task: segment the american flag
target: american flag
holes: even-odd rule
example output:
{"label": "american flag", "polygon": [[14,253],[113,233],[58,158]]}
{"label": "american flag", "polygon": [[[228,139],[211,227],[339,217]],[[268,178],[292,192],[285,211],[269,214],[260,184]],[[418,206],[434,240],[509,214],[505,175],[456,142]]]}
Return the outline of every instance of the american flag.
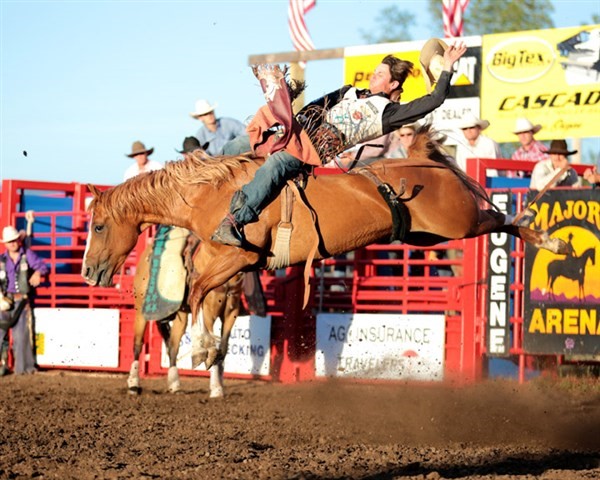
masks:
{"label": "american flag", "polygon": [[290,0],[289,4],[288,13],[289,18],[288,20],[289,30],[294,48],[298,51],[306,51],[315,49],[314,45],[306,27],[306,24],[304,20],[304,15],[315,6],[317,0]]}
{"label": "american flag", "polygon": [[442,0],[443,14],[443,25],[445,37],[449,38],[452,37],[461,37],[463,34],[463,15],[470,0]]}

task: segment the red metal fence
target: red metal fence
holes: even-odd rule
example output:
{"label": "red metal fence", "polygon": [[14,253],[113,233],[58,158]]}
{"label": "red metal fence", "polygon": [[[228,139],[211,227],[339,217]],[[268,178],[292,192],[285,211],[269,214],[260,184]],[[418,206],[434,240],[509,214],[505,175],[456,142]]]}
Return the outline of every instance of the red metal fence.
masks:
{"label": "red metal fence", "polygon": [[[292,267],[276,272],[264,272],[261,276],[267,299],[268,312],[272,317],[271,348],[271,378],[287,382],[314,378],[316,312],[353,312],[444,313],[446,320],[446,377],[466,381],[480,378],[485,370],[486,270],[487,238],[454,241],[428,248],[417,248],[405,245],[372,245],[343,257],[314,263],[311,281],[311,299],[308,309],[302,310],[303,284],[301,267]],[[150,237],[143,234],[111,288],[89,287],[82,280],[80,273],[87,232],[86,198],[91,196],[84,184],[3,180],[1,199],[2,218],[0,227],[23,224],[24,213],[33,205],[36,214],[34,250],[46,259],[51,268],[47,283],[38,289],[37,306],[59,308],[79,307],[120,309],[121,315],[119,371],[128,371],[132,358],[133,332],[133,275],[138,258]],[[522,344],[522,269],[523,249],[520,241],[511,254],[516,260],[515,282],[511,287],[515,303],[511,354],[518,356],[522,368],[525,360]],[[472,159],[467,162],[469,174],[485,185],[485,168],[530,171],[534,163],[503,160]],[[160,336],[153,325],[148,335],[147,360],[140,368],[148,374],[164,372],[160,365]],[[512,190],[517,196],[517,205],[522,205],[526,189]],[[451,259],[443,253],[452,251]]]}

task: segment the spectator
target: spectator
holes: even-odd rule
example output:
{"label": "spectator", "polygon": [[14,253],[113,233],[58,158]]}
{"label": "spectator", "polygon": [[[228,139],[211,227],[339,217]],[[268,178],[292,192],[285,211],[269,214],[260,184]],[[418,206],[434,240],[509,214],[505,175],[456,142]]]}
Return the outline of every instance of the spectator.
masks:
{"label": "spectator", "polygon": [[[464,136],[465,140],[458,143],[456,154],[456,160],[459,167],[466,172],[466,158],[491,158],[495,159],[501,157],[500,147],[495,141],[481,133],[484,130],[490,125],[489,121],[480,119],[469,111],[461,120],[458,125]],[[488,171],[488,176],[497,176],[496,170],[493,173]]]}
{"label": "spectator", "polygon": [[230,140],[246,133],[245,126],[237,120],[225,117],[217,118],[215,114],[215,110],[217,104],[211,106],[207,100],[201,99],[195,103],[195,111],[189,114],[194,118],[201,121],[203,125],[196,134],[196,137],[203,146],[207,153],[214,156],[222,153],[223,146]]}
{"label": "spectator", "polygon": [[[578,150],[569,151],[565,140],[552,140],[550,148],[547,152],[550,156],[549,159],[539,161],[535,166],[532,172],[530,188],[534,190],[541,190],[548,184],[561,169],[569,165],[568,156],[575,154]],[[556,186],[571,186],[576,187],[582,184],[575,170],[571,166],[556,182]]]}
{"label": "spectator", "polygon": [[534,135],[542,129],[541,124],[533,125],[527,118],[518,118],[513,133],[517,135],[521,146],[513,154],[511,158],[513,160],[539,161],[548,159],[547,150],[544,144],[534,139]]}
{"label": "spectator", "polygon": [[404,125],[390,134],[391,140],[388,150],[384,156],[387,158],[407,158],[409,148],[414,142],[416,135],[416,131],[417,125],[414,123]]}
{"label": "spectator", "polygon": [[[14,366],[14,374],[27,374],[36,372],[35,363],[32,322],[33,299],[34,289],[42,282],[42,277],[48,273],[48,268],[41,258],[29,249],[24,249],[22,242],[23,235],[10,225],[3,229],[1,243],[5,244],[6,252],[0,255],[0,289],[2,293],[3,301],[0,308],[3,320],[0,329],[0,345],[3,345],[9,329],[12,329],[13,342]],[[3,350],[2,355],[3,364],[0,368],[0,375],[5,375],[7,371],[7,354]]]}
{"label": "spectator", "polygon": [[177,153],[184,154],[191,153],[196,150],[200,149],[205,150],[200,143],[196,137],[191,136],[185,138],[182,145],[182,150],[178,150]]}
{"label": "spectator", "polygon": [[125,181],[141,173],[162,169],[162,165],[158,162],[149,159],[149,156],[153,153],[154,148],[147,149],[143,143],[139,141],[135,141],[132,145],[132,152],[126,155],[126,156],[135,160],[134,164],[127,168],[122,179]]}

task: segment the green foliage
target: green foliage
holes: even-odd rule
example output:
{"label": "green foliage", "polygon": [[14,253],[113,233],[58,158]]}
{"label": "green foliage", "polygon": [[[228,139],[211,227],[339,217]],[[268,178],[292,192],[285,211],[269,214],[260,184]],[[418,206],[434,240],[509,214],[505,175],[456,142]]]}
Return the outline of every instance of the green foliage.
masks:
{"label": "green foliage", "polygon": [[[470,0],[464,16],[464,35],[479,35],[515,31],[542,29],[555,27],[551,18],[554,8],[550,0],[517,0],[509,1],[487,0]],[[429,0],[434,27],[439,32],[443,32],[441,0]]]}
{"label": "green foliage", "polygon": [[392,5],[382,9],[376,18],[377,32],[373,32],[361,30],[361,35],[368,44],[382,43],[412,40],[410,29],[411,25],[415,23],[415,15],[406,11],[402,10],[396,5]]}

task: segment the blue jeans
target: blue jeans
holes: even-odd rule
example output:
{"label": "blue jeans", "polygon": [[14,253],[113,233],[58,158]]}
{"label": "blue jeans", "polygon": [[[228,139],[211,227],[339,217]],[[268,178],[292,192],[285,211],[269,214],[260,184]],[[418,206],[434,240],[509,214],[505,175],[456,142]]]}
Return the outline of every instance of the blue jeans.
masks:
{"label": "blue jeans", "polygon": [[[304,169],[304,163],[285,151],[279,151],[269,156],[257,171],[253,179],[241,188],[246,197],[245,203],[240,209],[233,213],[236,222],[242,225],[256,221],[262,211],[280,192],[287,180],[294,178]],[[249,137],[245,135],[232,140],[223,148],[223,153],[229,155],[235,155],[250,151]]]}

